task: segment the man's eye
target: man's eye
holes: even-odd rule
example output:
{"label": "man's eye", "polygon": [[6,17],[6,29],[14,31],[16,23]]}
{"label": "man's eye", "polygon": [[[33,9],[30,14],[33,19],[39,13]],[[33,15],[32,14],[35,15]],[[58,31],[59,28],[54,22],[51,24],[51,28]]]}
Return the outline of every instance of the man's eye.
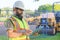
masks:
{"label": "man's eye", "polygon": [[18,9],[20,8],[15,8]]}

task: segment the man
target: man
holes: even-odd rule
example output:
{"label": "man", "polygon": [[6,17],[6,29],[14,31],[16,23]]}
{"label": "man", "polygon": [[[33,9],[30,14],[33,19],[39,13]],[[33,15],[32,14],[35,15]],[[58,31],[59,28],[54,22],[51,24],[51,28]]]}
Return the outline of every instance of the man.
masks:
{"label": "man", "polygon": [[7,29],[9,40],[29,40],[29,37],[28,37],[30,33],[31,35],[32,31],[30,30],[26,21],[23,17],[24,7],[23,3],[20,1],[16,1],[14,5],[13,6],[13,11],[14,15],[10,18],[8,19],[6,23],[7,23],[7,25],[8,31]]}

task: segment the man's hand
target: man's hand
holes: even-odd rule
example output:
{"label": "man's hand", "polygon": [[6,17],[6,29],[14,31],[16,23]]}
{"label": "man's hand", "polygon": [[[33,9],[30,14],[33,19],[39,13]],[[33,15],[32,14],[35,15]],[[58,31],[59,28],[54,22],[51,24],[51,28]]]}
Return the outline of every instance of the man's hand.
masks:
{"label": "man's hand", "polygon": [[6,32],[8,32],[8,36],[13,38],[17,37],[22,36],[22,33],[13,32],[13,30],[11,29]]}
{"label": "man's hand", "polygon": [[32,33],[32,30],[26,30],[26,33],[24,34],[29,35]]}

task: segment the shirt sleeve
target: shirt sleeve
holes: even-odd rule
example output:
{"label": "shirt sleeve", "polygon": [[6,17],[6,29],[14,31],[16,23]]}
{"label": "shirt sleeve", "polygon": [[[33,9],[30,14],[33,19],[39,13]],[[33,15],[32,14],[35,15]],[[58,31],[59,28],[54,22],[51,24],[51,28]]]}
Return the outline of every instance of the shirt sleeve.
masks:
{"label": "shirt sleeve", "polygon": [[6,20],[5,23],[5,27],[8,29],[6,30],[13,29],[13,25],[11,21],[12,20]]}

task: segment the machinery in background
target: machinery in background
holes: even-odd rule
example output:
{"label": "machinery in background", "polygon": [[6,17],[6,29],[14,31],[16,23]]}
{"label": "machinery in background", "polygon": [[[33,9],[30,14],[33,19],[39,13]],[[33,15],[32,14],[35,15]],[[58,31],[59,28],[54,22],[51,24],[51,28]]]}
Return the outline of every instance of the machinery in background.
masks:
{"label": "machinery in background", "polygon": [[56,23],[57,31],[60,31],[60,2],[55,2],[53,5],[53,11],[55,15]]}
{"label": "machinery in background", "polygon": [[37,26],[38,32],[39,34],[43,34],[52,35],[56,34],[56,30],[54,26],[54,23],[51,24],[51,19],[45,18],[41,18],[40,21],[38,28]]}

